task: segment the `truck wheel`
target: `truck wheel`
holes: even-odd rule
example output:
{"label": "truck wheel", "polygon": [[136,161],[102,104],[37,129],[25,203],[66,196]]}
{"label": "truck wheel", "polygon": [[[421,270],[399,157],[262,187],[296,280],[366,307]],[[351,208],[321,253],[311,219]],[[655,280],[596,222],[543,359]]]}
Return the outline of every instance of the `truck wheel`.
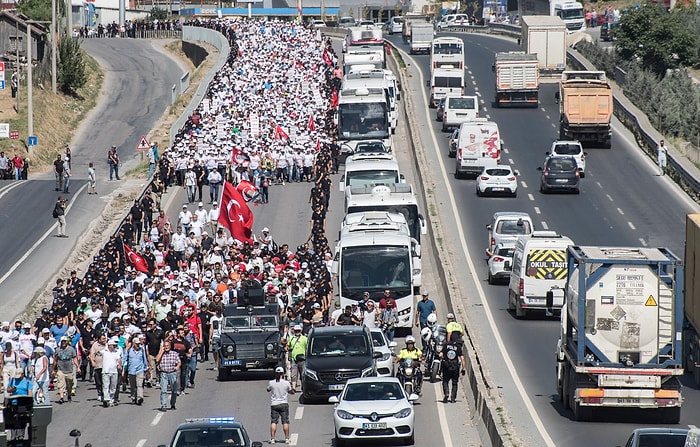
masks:
{"label": "truck wheel", "polygon": [[570,385],[569,372],[569,368],[568,363],[564,363],[564,371],[562,375],[562,382],[559,390],[559,398],[565,410],[570,408],[569,403],[569,389]]}
{"label": "truck wheel", "polygon": [[461,174],[458,167],[456,165],[455,170],[455,171],[454,175],[456,179],[460,179],[461,178]]}
{"label": "truck wheel", "polygon": [[515,307],[512,300],[511,299],[511,295],[509,292],[508,301],[508,311],[511,312],[515,311]]}
{"label": "truck wheel", "polygon": [[681,414],[681,407],[673,407],[669,408],[665,408],[659,409],[660,414],[661,418],[664,424],[678,424],[680,420]]}
{"label": "truck wheel", "polygon": [[577,421],[589,421],[592,417],[592,408],[590,407],[583,406],[578,402],[574,402],[573,410],[574,414],[574,419]]}
{"label": "truck wheel", "polygon": [[495,282],[493,277],[490,271],[489,271],[487,280],[488,282],[488,284],[493,285]]}
{"label": "truck wheel", "polygon": [[[448,129],[443,123],[441,131],[444,133],[449,131],[448,130]],[[444,119],[443,122],[444,124]]]}

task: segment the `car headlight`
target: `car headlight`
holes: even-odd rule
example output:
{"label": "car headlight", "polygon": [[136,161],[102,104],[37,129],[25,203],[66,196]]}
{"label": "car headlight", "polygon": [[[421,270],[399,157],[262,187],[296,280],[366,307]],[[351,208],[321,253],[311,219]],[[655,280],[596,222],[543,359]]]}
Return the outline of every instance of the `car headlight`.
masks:
{"label": "car headlight", "polygon": [[413,372],[413,368],[411,367],[405,367],[404,371],[406,376],[412,376]]}
{"label": "car headlight", "polygon": [[268,343],[266,346],[267,351],[273,351],[274,349],[274,345],[272,343]]}
{"label": "car headlight", "polygon": [[409,407],[410,408],[406,408],[394,414],[394,417],[397,418],[405,418],[411,415],[412,411],[413,410]]}
{"label": "car headlight", "polygon": [[313,370],[306,368],[305,368],[304,372],[306,376],[307,376],[314,380],[319,381],[317,373]]}
{"label": "car headlight", "polygon": [[234,346],[230,345],[229,344],[226,348],[226,352],[229,354],[232,354],[234,351]]}
{"label": "car headlight", "polygon": [[384,353],[381,358],[381,361],[387,361],[390,357],[390,353]]}
{"label": "car headlight", "polygon": [[374,376],[374,368],[373,366],[362,370],[361,377],[365,377]]}
{"label": "car headlight", "polygon": [[353,414],[350,413],[344,410],[337,410],[336,413],[337,416],[342,419],[346,420],[350,420],[354,418]]}

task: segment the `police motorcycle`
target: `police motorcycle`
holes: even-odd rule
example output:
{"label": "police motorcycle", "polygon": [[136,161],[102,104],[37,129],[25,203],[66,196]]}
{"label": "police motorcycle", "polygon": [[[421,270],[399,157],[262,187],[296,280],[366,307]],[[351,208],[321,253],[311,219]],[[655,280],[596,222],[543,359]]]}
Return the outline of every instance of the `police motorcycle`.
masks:
{"label": "police motorcycle", "polygon": [[437,324],[437,316],[434,314],[430,314],[427,320],[428,326],[421,330],[421,338],[423,339],[425,348],[424,352],[425,360],[425,375],[429,377],[431,383],[436,381],[441,372],[441,363],[440,354],[447,341],[447,331],[445,327]]}
{"label": "police motorcycle", "polygon": [[[399,365],[396,375],[407,394],[409,395],[413,393],[417,394],[421,394],[423,375],[421,368],[421,363],[419,359],[405,358],[407,359],[400,359],[398,363]],[[412,336],[406,336],[406,342],[415,342],[415,338]]]}

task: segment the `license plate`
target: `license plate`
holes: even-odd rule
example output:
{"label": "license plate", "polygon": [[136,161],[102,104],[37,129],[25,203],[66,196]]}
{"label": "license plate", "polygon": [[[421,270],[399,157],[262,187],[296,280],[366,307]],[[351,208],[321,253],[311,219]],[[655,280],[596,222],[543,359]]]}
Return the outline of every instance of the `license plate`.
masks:
{"label": "license plate", "polygon": [[618,403],[623,404],[640,404],[640,399],[636,398],[618,398],[617,401]]}
{"label": "license plate", "polygon": [[568,179],[556,179],[556,182],[559,183],[567,183],[568,181]]}
{"label": "license plate", "polygon": [[362,425],[362,429],[366,430],[379,429],[386,429],[387,424],[385,423],[363,423]]}
{"label": "license plate", "polygon": [[243,362],[242,360],[235,359],[237,360],[223,360],[222,363],[223,366],[240,366],[244,363]]}
{"label": "license plate", "polygon": [[328,389],[331,391],[341,391],[343,390],[345,385],[343,384],[335,384],[331,385],[328,385]]}
{"label": "license plate", "polygon": [[505,189],[506,188],[498,187],[494,187],[493,189],[492,187],[492,191],[497,192],[504,191]]}

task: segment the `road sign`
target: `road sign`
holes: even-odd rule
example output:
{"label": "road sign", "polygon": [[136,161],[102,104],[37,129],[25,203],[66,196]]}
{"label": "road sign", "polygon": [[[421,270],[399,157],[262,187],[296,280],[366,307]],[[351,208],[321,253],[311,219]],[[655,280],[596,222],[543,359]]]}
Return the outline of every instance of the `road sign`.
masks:
{"label": "road sign", "polygon": [[10,136],[10,124],[8,123],[0,123],[0,138],[9,138]]}
{"label": "road sign", "polygon": [[17,130],[13,131],[10,131],[10,138],[13,139],[19,139],[19,131],[15,131]]}
{"label": "road sign", "polygon": [[136,147],[136,150],[142,151],[149,150],[151,146],[147,139],[145,135],[140,138],[139,142]]}
{"label": "road sign", "polygon": [[0,62],[0,90],[4,90],[5,88],[5,64],[4,62]]}
{"label": "road sign", "polygon": [[5,88],[5,80],[3,79],[4,80],[0,80],[0,90],[4,90]]}
{"label": "road sign", "polygon": [[38,144],[38,137],[36,136],[29,136],[28,139],[28,146],[37,146]]}

